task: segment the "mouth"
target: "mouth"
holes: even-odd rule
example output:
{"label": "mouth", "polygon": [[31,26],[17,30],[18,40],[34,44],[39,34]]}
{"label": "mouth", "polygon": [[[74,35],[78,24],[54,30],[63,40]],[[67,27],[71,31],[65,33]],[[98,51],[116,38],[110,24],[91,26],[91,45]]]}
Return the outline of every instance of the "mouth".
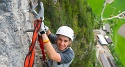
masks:
{"label": "mouth", "polygon": [[58,46],[61,48],[63,48],[63,46]]}
{"label": "mouth", "polygon": [[64,49],[64,46],[59,46],[59,49],[62,50]]}

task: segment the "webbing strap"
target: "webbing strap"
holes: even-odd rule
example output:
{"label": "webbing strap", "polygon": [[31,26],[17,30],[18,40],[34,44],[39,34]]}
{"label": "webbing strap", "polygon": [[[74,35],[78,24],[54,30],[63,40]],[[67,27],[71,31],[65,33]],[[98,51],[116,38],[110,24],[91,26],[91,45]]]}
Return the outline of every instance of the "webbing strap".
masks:
{"label": "webbing strap", "polygon": [[41,36],[38,36],[38,40],[40,44],[39,44],[42,52],[42,56],[44,58],[42,58],[44,62],[46,59],[45,53],[46,54],[44,50],[44,46],[43,41]]}
{"label": "webbing strap", "polygon": [[34,63],[35,55],[35,45],[38,34],[38,32],[41,26],[41,22],[43,21],[36,19],[38,20],[33,21],[35,22],[34,25],[34,30],[32,40],[32,42],[29,48],[29,52],[26,56],[24,64],[24,67],[33,67]]}

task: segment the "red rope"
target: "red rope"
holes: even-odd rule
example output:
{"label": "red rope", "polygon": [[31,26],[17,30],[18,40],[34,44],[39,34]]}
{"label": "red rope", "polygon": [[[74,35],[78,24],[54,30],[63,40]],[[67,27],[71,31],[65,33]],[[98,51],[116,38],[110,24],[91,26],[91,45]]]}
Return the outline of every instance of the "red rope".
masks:
{"label": "red rope", "polygon": [[[25,62],[24,62],[24,67],[33,67],[34,64],[34,59],[35,59],[35,43],[36,43],[36,40],[38,35],[38,32],[41,26],[41,22],[43,21],[40,19],[35,20],[34,22],[36,23],[34,23],[34,27],[35,28],[33,33],[32,42],[29,48],[29,51],[28,54],[26,55]],[[42,40],[41,39],[42,39],[42,37],[39,39],[40,41],[39,41],[41,46],[40,47],[42,47],[42,51],[44,50],[44,47],[42,47],[43,46]],[[43,55],[43,56],[46,57]],[[39,38],[39,37],[38,38]],[[43,53],[43,52],[42,52]],[[45,60],[45,59],[44,60]]]}
{"label": "red rope", "polygon": [[38,36],[38,40],[40,44],[40,47],[42,52],[43,58],[42,58],[44,62],[46,59],[45,53],[46,54],[44,50],[44,46],[43,41],[41,36]]}

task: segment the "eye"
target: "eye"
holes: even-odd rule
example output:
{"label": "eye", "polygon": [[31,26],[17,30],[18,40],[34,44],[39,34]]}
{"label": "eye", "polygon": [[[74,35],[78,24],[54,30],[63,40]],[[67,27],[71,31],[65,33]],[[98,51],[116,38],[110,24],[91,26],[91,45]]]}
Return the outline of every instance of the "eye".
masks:
{"label": "eye", "polygon": [[64,42],[68,42],[68,40],[64,40]]}
{"label": "eye", "polygon": [[59,41],[62,41],[62,39],[60,38],[56,39]]}

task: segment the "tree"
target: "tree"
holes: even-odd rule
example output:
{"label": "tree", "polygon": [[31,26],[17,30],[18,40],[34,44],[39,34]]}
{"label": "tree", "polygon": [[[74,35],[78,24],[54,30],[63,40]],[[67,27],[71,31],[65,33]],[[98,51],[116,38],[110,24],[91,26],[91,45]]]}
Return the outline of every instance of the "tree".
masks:
{"label": "tree", "polygon": [[94,21],[93,23],[94,19],[94,16],[92,10],[89,6],[87,2],[87,0],[60,0],[56,3],[58,4],[51,3],[53,2],[50,3],[50,0],[46,0],[45,7],[45,15],[47,20],[45,20],[49,23],[50,23],[51,30],[53,30],[55,32],[58,27],[62,25],[67,25],[71,27],[72,27],[75,32],[75,39],[73,43],[73,47],[72,45],[74,52],[75,50],[75,57],[71,65],[71,67],[75,67],[79,66],[78,67],[82,66],[87,67],[93,66],[95,62],[94,59],[95,61],[95,55],[92,54],[95,52],[93,48],[94,44],[93,37],[94,37],[93,35]]}

